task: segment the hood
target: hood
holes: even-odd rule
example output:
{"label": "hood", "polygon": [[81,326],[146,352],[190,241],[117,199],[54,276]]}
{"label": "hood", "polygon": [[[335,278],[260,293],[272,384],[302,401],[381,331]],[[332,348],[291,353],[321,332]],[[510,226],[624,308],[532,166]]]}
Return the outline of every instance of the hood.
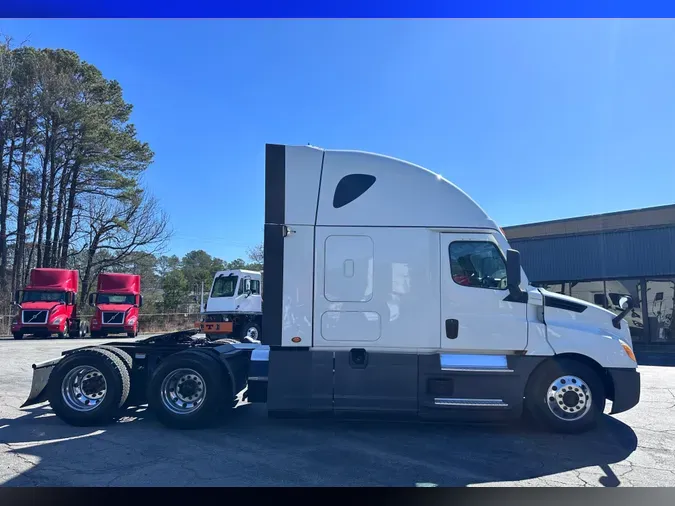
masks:
{"label": "hood", "polygon": [[24,310],[50,310],[58,306],[66,306],[62,303],[57,302],[39,301],[33,302],[23,302],[20,307]]}
{"label": "hood", "polygon": [[615,328],[612,321],[617,314],[593,303],[569,296],[547,291],[543,289],[538,289],[544,297],[544,317],[547,322],[551,319],[561,321],[573,322],[575,327],[579,324],[591,328],[595,328],[598,333],[623,340],[632,347],[632,341],[627,323],[623,319],[620,329]]}
{"label": "hood", "polygon": [[609,310],[590,302],[565,295],[553,292],[543,289],[538,290],[553,303],[548,306],[580,313],[585,312],[586,309],[591,308],[591,310],[598,310],[612,318],[616,315]]}
{"label": "hood", "polygon": [[97,304],[96,306],[98,310],[105,311],[125,312],[136,306],[127,304]]}
{"label": "hood", "polygon": [[206,312],[233,312],[238,310],[238,301],[233,297],[222,297],[212,298],[210,297],[206,303]]}

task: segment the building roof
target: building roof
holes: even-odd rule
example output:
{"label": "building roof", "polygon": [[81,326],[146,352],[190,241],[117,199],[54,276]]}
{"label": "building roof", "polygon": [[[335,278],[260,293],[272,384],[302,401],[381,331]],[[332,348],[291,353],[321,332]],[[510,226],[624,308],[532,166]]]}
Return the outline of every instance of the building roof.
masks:
{"label": "building roof", "polygon": [[675,226],[675,204],[623,211],[579,217],[526,224],[508,227],[502,227],[509,241],[570,235],[577,235],[604,232],[610,232]]}

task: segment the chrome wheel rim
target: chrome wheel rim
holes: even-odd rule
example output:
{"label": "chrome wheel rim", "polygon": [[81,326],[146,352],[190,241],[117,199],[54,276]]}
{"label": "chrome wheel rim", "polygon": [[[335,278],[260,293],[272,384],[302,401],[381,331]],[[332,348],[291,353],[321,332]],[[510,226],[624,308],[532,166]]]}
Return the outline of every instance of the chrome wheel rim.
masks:
{"label": "chrome wheel rim", "polygon": [[61,390],[63,400],[68,407],[79,412],[87,412],[96,409],[105,399],[107,392],[107,383],[103,374],[97,368],[90,366],[77,366],[69,371],[65,376],[62,382]]}
{"label": "chrome wheel rim", "polygon": [[258,331],[256,327],[249,327],[247,331],[247,337],[256,340],[258,339]]}
{"label": "chrome wheel rim", "polygon": [[586,416],[590,409],[592,404],[592,396],[590,388],[585,381],[578,377],[570,375],[566,375],[558,378],[549,385],[545,400],[551,413],[561,420],[566,421],[577,421]]}
{"label": "chrome wheel rim", "polygon": [[170,411],[176,414],[183,415],[192,413],[200,409],[204,402],[206,395],[206,385],[202,376],[195,370],[186,368],[182,368],[173,371],[166,376],[162,382],[161,387],[161,399],[164,406]]}

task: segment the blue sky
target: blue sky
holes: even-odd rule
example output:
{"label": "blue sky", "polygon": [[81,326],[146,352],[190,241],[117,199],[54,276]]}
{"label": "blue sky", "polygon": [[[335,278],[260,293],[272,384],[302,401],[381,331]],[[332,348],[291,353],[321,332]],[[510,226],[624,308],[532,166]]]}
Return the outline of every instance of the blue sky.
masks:
{"label": "blue sky", "polygon": [[295,21],[157,20],[0,20],[0,31],[38,47],[69,48],[122,84],[126,99],[134,105],[133,119],[141,138],[149,143],[157,155],[144,180],[170,216],[175,234],[169,251],[180,255],[197,248],[228,260],[245,255],[246,248],[262,240],[264,205],[264,143],[271,142],[374,151],[412,161],[440,173],[468,192],[501,226],[673,203],[675,198],[675,21],[567,20]]}

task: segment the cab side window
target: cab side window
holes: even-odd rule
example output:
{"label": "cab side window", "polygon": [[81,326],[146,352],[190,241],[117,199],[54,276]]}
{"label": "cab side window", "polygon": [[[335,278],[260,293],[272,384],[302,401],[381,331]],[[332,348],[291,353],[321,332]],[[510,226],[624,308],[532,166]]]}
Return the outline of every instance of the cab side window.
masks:
{"label": "cab side window", "polygon": [[260,293],[260,281],[258,280],[251,280],[251,293],[254,294],[259,295]]}
{"label": "cab side window", "polygon": [[449,252],[452,278],[455,283],[463,286],[480,288],[505,290],[507,286],[506,273],[506,263],[498,247],[493,242],[477,241],[456,241],[449,244]]}

